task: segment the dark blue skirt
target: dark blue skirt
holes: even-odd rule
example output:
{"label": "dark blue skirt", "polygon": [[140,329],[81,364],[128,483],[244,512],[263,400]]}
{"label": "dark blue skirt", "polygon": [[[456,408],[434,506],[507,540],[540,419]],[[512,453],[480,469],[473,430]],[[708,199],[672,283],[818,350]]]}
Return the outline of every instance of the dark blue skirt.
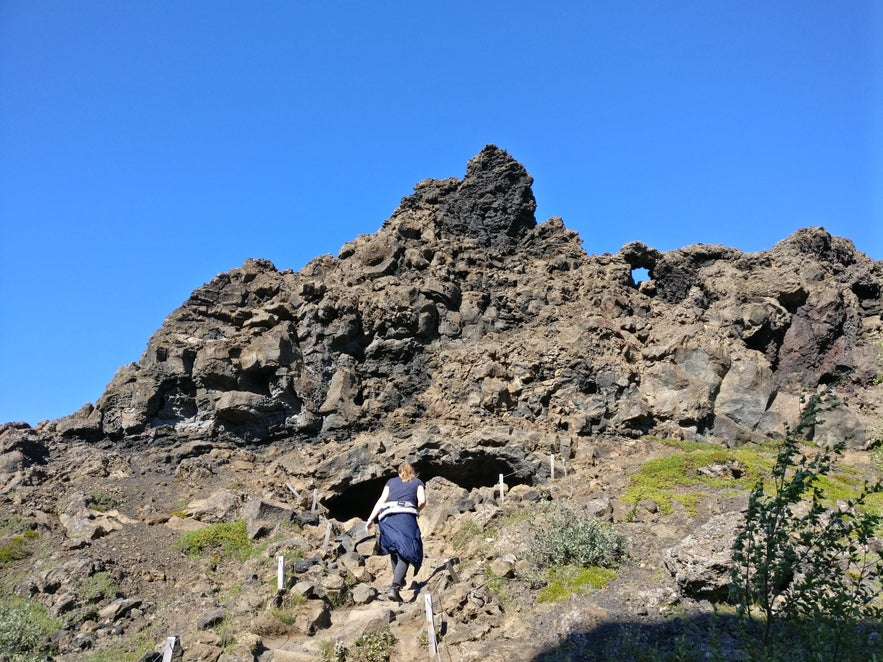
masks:
{"label": "dark blue skirt", "polygon": [[382,554],[388,554],[394,552],[413,567],[415,575],[419,570],[423,561],[423,549],[421,533],[415,516],[406,512],[386,515],[379,523],[380,535],[380,550]]}

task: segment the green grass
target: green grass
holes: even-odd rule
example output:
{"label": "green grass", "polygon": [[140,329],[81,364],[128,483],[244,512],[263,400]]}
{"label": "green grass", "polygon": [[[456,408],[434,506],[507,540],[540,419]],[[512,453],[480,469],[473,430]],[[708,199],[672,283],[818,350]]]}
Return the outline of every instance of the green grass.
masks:
{"label": "green grass", "polygon": [[0,517],[0,537],[13,534],[24,534],[29,531],[33,531],[36,525],[33,519],[14,513]]}
{"label": "green grass", "polygon": [[548,583],[538,593],[537,602],[541,603],[568,600],[572,595],[585,593],[590,590],[603,588],[617,576],[615,571],[610,569],[596,566],[585,568],[570,565],[548,568],[547,575]]}
{"label": "green grass", "polygon": [[451,543],[455,551],[461,551],[466,548],[470,541],[476,537],[482,535],[482,530],[473,520],[468,520],[463,523],[461,527],[452,537]]}
{"label": "green grass", "polygon": [[119,593],[120,587],[108,573],[103,571],[98,572],[87,578],[81,583],[77,590],[77,597],[82,601],[88,603],[96,603],[108,598],[116,597]]}
{"label": "green grass", "polygon": [[150,637],[147,631],[143,631],[111,648],[86,654],[85,662],[136,662],[146,653],[154,650],[157,642],[153,641]]}
{"label": "green grass", "polygon": [[248,559],[258,551],[257,546],[253,545],[248,536],[244,519],[233,522],[214,524],[198,530],[184,533],[176,544],[177,548],[192,557],[198,558],[208,555],[218,558],[231,558],[241,561]]}
{"label": "green grass", "polygon": [[0,567],[4,566],[19,560],[26,558],[31,555],[33,551],[29,542],[39,537],[35,531],[28,530],[23,534],[14,534],[0,544]]}

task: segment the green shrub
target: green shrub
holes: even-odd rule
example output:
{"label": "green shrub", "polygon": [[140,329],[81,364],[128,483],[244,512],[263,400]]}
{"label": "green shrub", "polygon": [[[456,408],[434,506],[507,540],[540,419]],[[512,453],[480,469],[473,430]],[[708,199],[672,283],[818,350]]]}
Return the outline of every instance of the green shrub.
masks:
{"label": "green shrub", "polygon": [[392,649],[397,640],[388,628],[366,632],[356,639],[351,649],[346,656],[346,659],[356,662],[389,662]]}
{"label": "green shrub", "polygon": [[88,653],[83,662],[137,662],[147,653],[153,651],[156,643],[148,631],[142,631],[109,648]]}
{"label": "green shrub", "polygon": [[247,534],[246,525],[244,519],[233,522],[210,525],[198,530],[184,533],[177,544],[177,548],[192,557],[200,557],[206,554],[211,554],[217,557],[230,557],[242,561],[250,557],[256,551]]}
{"label": "green shrub", "polygon": [[116,498],[104,492],[93,492],[88,495],[87,500],[88,507],[93,510],[99,512],[105,512],[115,508],[118,506],[118,502]]}
{"label": "green shrub", "polygon": [[600,522],[594,518],[561,505],[548,505],[540,508],[537,516],[531,524],[534,536],[529,553],[530,560],[540,568],[571,565],[583,567],[597,566],[604,567],[614,567],[624,558],[626,539],[609,525]]}
{"label": "green shrub", "polygon": [[0,652],[4,652],[12,656],[12,660],[36,659],[36,654],[40,652],[49,635],[60,627],[59,623],[50,617],[45,607],[33,601],[9,597],[0,601]]}
{"label": "green shrub", "polygon": [[805,621],[813,623],[828,646],[821,654],[824,659],[839,660],[848,637],[854,639],[857,623],[879,623],[883,615],[879,600],[883,562],[871,547],[883,521],[879,514],[864,507],[869,496],[883,491],[881,483],[865,484],[855,497],[830,510],[821,487],[845,445],[820,449],[812,455],[800,454],[797,440],[803,435],[808,435],[820,421],[820,413],[839,404],[826,393],[812,398],[803,411],[799,426],[782,441],[772,472],[772,484],[769,492],[760,478],[750,494],[745,520],[734,542],[731,597],[737,606],[737,613],[748,624],[747,631],[756,633],[769,657],[786,630],[780,624]]}
{"label": "green shrub", "polygon": [[454,550],[459,551],[463,551],[473,539],[482,534],[482,529],[473,520],[465,520],[460,527],[452,536],[452,545]]}

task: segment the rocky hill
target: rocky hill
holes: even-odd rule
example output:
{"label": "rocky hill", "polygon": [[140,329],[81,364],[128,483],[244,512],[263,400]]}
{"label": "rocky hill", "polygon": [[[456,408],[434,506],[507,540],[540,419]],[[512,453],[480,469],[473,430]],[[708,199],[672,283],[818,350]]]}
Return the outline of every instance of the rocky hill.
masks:
{"label": "rocky hill", "polygon": [[[821,228],[803,228],[763,253],[699,244],[664,253],[634,241],[615,254],[587,255],[580,237],[555,217],[537,224],[530,174],[506,152],[489,145],[469,162],[464,179],[424,180],[374,234],[361,236],[296,273],[256,258],[200,287],[154,334],[139,362],[120,368],[100,399],[70,416],[33,427],[13,422],[0,426],[0,482],[7,542],[31,530],[26,554],[1,566],[6,591],[49,608],[57,623],[55,660],[94,659],[161,643],[168,633],[182,637],[184,660],[316,660],[322,641],[349,646],[378,623],[392,624],[399,641],[396,660],[422,655],[423,595],[433,588],[450,623],[442,638],[450,659],[533,659],[573,630],[648,617],[681,600],[705,600],[704,590],[687,590],[661,556],[704,526],[733,529],[711,517],[739,511],[741,500],[720,494],[694,512],[660,513],[652,503],[629,506],[621,499],[640,464],[672,449],[649,438],[705,442],[731,448],[781,437],[798,416],[803,398],[826,387],[843,401],[809,435],[820,445],[845,440],[856,463],[869,467],[867,450],[880,441],[883,266]],[[633,539],[632,564],[616,590],[545,608],[536,604],[535,583],[512,581],[507,601],[487,589],[487,577],[525,577],[524,542],[530,535],[514,515],[539,500],[565,500],[619,526]],[[373,558],[359,526],[395,465],[407,458],[430,484],[430,506],[423,520],[429,558],[410,603],[398,608],[376,599],[387,573],[384,559]],[[219,553],[210,559],[187,556],[180,546],[182,531],[245,520],[249,538],[269,546],[243,562]],[[273,593],[276,554],[299,559],[283,594]],[[461,570],[452,574],[445,562],[459,554]],[[495,487],[502,474],[508,499],[501,501]],[[289,608],[291,623],[271,616]],[[649,279],[635,282],[638,269],[646,269]],[[113,587],[99,592],[97,576]]]}

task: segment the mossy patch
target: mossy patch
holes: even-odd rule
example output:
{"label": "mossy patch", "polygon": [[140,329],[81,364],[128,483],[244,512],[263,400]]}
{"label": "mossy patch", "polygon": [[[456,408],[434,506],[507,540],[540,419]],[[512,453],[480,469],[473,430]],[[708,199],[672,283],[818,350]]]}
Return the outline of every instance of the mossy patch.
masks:
{"label": "mossy patch", "polygon": [[537,596],[537,602],[541,603],[567,600],[573,595],[603,588],[617,576],[614,570],[597,566],[585,568],[570,565],[550,567],[547,572],[548,583],[539,592]]}
{"label": "mossy patch", "polygon": [[[690,515],[696,514],[700,501],[712,492],[727,489],[739,491],[746,490],[762,475],[768,472],[773,464],[773,451],[767,445],[726,448],[712,443],[649,439],[650,442],[657,442],[676,449],[671,454],[645,462],[633,476],[622,497],[623,502],[635,504],[644,499],[655,501],[661,514],[671,514],[674,503],[680,503]],[[715,465],[729,468],[721,473],[699,471]]]}

